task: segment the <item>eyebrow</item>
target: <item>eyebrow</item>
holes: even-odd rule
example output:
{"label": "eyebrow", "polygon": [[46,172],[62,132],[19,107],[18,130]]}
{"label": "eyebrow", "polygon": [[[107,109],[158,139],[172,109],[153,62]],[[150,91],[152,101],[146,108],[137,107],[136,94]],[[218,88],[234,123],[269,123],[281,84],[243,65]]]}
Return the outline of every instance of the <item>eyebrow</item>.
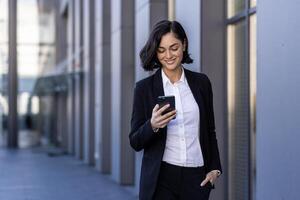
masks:
{"label": "eyebrow", "polygon": [[[175,46],[176,45],[180,45],[177,43],[175,43],[169,46],[171,47],[168,48],[171,48]],[[157,48],[161,48],[165,49],[165,47],[158,46],[160,47]]]}

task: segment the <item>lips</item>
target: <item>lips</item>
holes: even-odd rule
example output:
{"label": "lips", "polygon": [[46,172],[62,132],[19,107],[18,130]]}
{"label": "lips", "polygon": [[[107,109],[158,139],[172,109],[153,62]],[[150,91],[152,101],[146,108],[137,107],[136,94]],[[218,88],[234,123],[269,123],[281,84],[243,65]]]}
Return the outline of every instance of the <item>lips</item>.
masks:
{"label": "lips", "polygon": [[172,59],[174,60],[165,60],[165,62],[169,65],[174,64],[176,59]]}

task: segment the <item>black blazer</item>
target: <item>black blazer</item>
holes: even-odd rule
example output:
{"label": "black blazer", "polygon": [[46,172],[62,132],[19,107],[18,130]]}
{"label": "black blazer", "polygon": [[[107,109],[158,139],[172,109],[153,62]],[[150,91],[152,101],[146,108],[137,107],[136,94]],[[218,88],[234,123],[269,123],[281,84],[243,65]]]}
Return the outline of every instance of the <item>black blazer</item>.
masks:
{"label": "black blazer", "polygon": [[[148,200],[152,199],[156,186],[166,142],[166,128],[160,129],[158,133],[153,132],[150,121],[153,109],[156,103],[158,96],[164,95],[164,91],[161,74],[161,69],[158,69],[155,74],[136,83],[134,93],[133,108],[131,122],[131,130],[129,135],[130,143],[133,149],[137,151],[144,150],[141,172],[140,183],[140,189],[139,198],[142,200]],[[217,142],[216,137],[214,117],[213,106],[213,99],[211,83],[206,75],[190,71],[191,70],[184,69],[185,74],[187,81],[200,110],[200,142],[204,161],[204,165],[206,172],[213,170],[221,170],[221,167]]]}

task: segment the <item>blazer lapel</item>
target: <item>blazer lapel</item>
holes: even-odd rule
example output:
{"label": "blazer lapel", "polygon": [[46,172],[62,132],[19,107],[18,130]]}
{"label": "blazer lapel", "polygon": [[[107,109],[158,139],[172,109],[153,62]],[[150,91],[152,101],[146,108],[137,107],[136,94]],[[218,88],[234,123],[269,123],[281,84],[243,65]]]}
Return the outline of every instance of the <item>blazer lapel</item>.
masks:
{"label": "blazer lapel", "polygon": [[159,96],[164,96],[164,90],[163,86],[161,73],[161,69],[159,69],[155,72],[153,80],[153,96],[154,106],[156,103],[158,95]]}
{"label": "blazer lapel", "polygon": [[[158,69],[155,73],[153,79],[153,89],[152,94],[153,92],[152,103],[152,108],[154,107],[157,102],[157,97],[160,96],[164,96],[164,91],[162,79],[161,73],[161,69]],[[165,146],[166,136],[167,127],[166,127],[161,130],[162,132],[161,136],[165,139],[161,140],[163,141],[163,147]]]}

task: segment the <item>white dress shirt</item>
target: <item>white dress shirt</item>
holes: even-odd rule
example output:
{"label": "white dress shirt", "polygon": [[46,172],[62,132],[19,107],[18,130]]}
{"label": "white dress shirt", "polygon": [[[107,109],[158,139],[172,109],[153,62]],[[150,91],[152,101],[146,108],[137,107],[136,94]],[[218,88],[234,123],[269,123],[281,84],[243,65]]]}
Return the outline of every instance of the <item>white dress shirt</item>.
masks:
{"label": "white dress shirt", "polygon": [[164,72],[161,69],[164,92],[165,96],[174,95],[175,97],[175,106],[177,111],[176,118],[170,121],[167,126],[167,133],[166,146],[164,152],[163,158],[162,160],[168,163],[179,166],[188,167],[199,167],[204,165],[203,157],[200,145],[199,138],[199,134],[200,114],[198,105],[194,98],[186,79],[183,68],[182,73],[180,80],[179,80],[173,84],[171,82]]}

